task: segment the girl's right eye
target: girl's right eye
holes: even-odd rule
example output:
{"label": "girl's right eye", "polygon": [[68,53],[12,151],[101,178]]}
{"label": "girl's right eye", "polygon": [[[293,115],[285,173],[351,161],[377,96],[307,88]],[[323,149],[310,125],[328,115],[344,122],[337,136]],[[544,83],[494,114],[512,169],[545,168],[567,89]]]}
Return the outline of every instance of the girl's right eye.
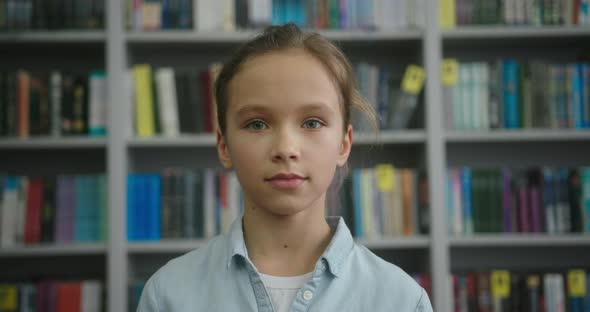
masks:
{"label": "girl's right eye", "polygon": [[263,121],[259,120],[254,120],[247,124],[246,127],[252,130],[256,131],[260,131],[265,129],[266,125]]}

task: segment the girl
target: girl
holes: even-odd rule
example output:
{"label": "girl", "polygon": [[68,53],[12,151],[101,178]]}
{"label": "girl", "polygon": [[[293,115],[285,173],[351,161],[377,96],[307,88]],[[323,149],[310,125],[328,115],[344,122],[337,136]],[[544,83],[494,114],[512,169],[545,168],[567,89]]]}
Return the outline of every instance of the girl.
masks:
{"label": "girl", "polygon": [[366,248],[356,244],[342,218],[325,217],[326,193],[338,168],[345,169],[352,143],[351,109],[359,109],[369,114],[372,121],[376,125],[374,113],[355,88],[353,71],[344,54],[328,40],[315,33],[303,33],[293,24],[269,27],[259,36],[243,45],[223,68],[217,80],[215,92],[218,118],[217,149],[220,161],[225,168],[235,170],[244,194],[244,215],[234,222],[229,232],[212,240],[204,247],[170,261],[150,278],[142,292],[138,312],[217,311],[432,311],[428,296],[412,278],[396,266],[379,258]]}

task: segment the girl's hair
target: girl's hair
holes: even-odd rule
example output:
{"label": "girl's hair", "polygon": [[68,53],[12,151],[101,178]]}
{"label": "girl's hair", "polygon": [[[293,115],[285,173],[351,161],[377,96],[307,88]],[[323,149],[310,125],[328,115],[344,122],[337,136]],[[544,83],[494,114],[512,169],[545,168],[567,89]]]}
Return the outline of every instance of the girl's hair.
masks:
{"label": "girl's hair", "polygon": [[[228,104],[228,85],[248,60],[267,53],[292,49],[301,49],[318,59],[323,65],[333,80],[338,90],[341,102],[344,132],[351,123],[351,110],[355,109],[366,114],[374,130],[378,133],[378,125],[374,109],[362,96],[359,91],[352,66],[342,51],[333,43],[317,33],[301,31],[294,23],[267,27],[261,34],[243,44],[223,66],[216,80],[215,87],[215,96],[217,108],[217,122],[222,135],[226,134],[226,115]],[[348,170],[347,166],[344,166],[344,176]]]}

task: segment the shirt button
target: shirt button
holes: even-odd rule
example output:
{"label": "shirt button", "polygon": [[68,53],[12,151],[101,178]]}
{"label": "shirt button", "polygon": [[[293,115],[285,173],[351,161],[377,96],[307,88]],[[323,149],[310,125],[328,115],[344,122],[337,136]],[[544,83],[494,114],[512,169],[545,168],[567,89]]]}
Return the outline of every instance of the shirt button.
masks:
{"label": "shirt button", "polygon": [[313,293],[309,290],[305,290],[303,294],[303,298],[307,301],[310,301],[313,297]]}

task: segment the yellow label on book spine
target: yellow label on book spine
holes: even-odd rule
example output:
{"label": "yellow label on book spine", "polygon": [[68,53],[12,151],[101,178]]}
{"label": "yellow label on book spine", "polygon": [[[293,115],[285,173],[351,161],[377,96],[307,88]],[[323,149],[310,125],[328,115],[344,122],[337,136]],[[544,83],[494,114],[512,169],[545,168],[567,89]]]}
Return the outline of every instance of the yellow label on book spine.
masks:
{"label": "yellow label on book spine", "polygon": [[495,270],[497,271],[492,271],[491,276],[491,286],[492,296],[496,298],[502,298],[502,299],[510,297],[510,272],[503,270]]}
{"label": "yellow label on book spine", "polygon": [[456,84],[458,80],[458,69],[459,65],[456,59],[445,59],[442,64],[442,82],[444,86],[452,86]]}
{"label": "yellow label on book spine", "polygon": [[419,66],[415,65],[409,65],[406,69],[402,83],[402,90],[409,93],[417,95],[421,90],[423,86],[425,78],[425,72],[423,68]]}
{"label": "yellow label on book spine", "polygon": [[581,298],[585,297],[587,292],[586,285],[586,276],[584,270],[570,270],[567,277],[568,281],[569,296],[572,297],[581,297]]}
{"label": "yellow label on book spine", "polygon": [[379,190],[383,192],[388,192],[393,191],[394,187],[395,187],[394,182],[394,169],[393,165],[389,164],[381,164],[376,166],[375,171],[376,169],[376,176]]}
{"label": "yellow label on book spine", "polygon": [[5,311],[12,311],[18,309],[17,303],[17,299],[18,295],[16,286],[4,285],[0,285],[0,310]]}

